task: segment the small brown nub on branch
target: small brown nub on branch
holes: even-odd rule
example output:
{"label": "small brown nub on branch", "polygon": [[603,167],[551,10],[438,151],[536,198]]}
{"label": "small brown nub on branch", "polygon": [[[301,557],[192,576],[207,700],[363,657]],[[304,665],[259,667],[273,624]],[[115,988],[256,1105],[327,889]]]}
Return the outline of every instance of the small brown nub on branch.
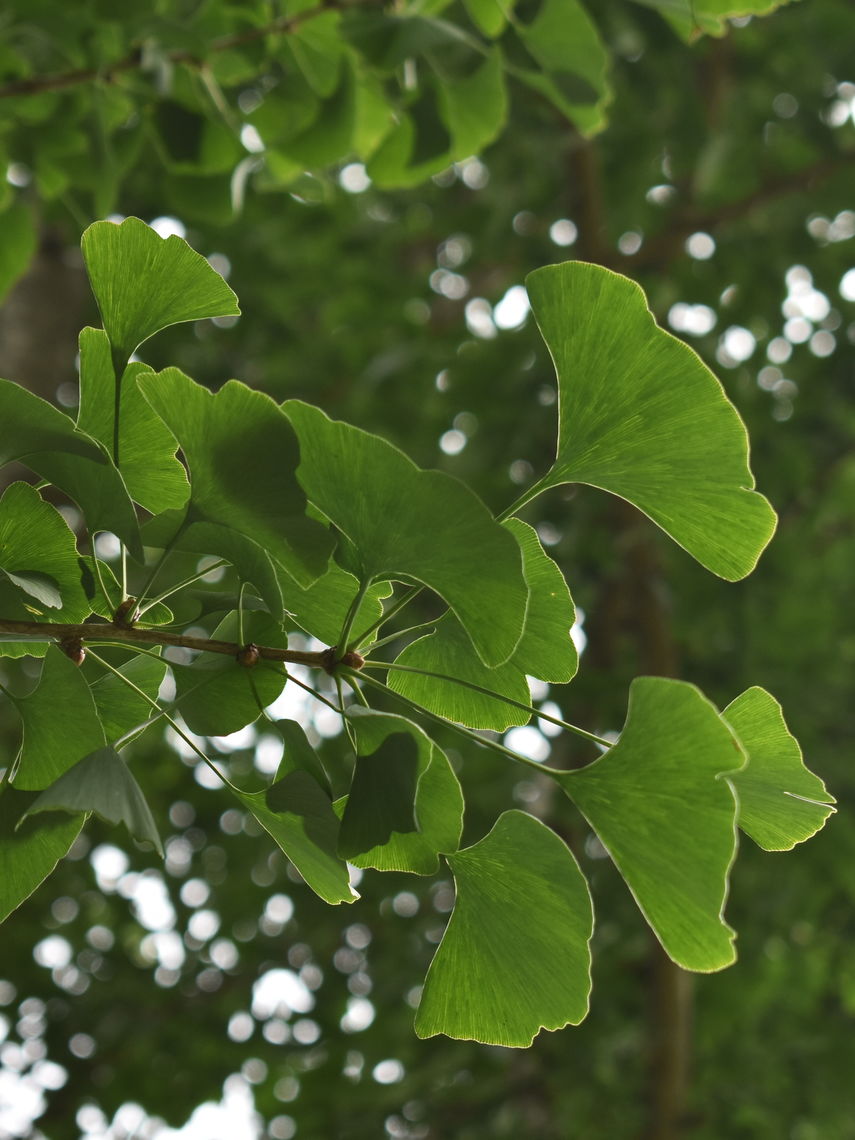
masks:
{"label": "small brown nub on branch", "polygon": [[113,616],[114,624],[122,627],[128,629],[132,628],[137,616],[136,611],[137,599],[133,597],[127,597],[116,609]]}
{"label": "small brown nub on branch", "polygon": [[237,661],[245,667],[250,668],[256,665],[260,659],[261,655],[258,646],[253,643],[248,643],[239,650],[236,656]]}
{"label": "small brown nub on branch", "polygon": [[348,651],[341,659],[340,663],[359,671],[365,663],[364,657],[356,651]]}
{"label": "small brown nub on branch", "polygon": [[81,666],[85,660],[86,654],[82,640],[78,637],[72,637],[60,641],[59,646],[61,649],[75,665]]}
{"label": "small brown nub on branch", "polygon": [[337,647],[333,646],[324,651],[321,663],[327,674],[334,675],[340,664],[356,670],[361,669],[365,663],[364,656],[354,651],[349,651],[339,658]]}

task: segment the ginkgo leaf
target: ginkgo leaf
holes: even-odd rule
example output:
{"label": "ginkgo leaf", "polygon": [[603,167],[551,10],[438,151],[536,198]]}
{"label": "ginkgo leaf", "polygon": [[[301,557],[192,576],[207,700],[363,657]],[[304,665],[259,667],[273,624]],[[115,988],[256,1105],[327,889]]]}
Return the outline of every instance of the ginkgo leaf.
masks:
{"label": "ginkgo leaf", "polygon": [[587,1014],[591,984],[589,943],[593,929],[593,911],[587,883],[567,845],[538,819],[519,811],[504,812],[488,835],[477,843],[446,858],[455,878],[457,897],[453,913],[428,973],[414,1025],[420,1038],[438,1034],[507,1046],[527,1047],[542,1028],[553,1030],[581,1022]]}
{"label": "ginkgo leaf", "polygon": [[232,379],[214,394],[173,367],[159,373],[140,376],[138,383],[145,397],[179,441],[191,473],[191,500],[187,522],[205,521],[227,527],[257,543],[298,581],[307,586],[326,571],[334,541],[325,526],[306,516],[306,497],[294,474],[300,460],[300,447],[290,422],[268,396]]}
{"label": "ginkgo leaf", "polygon": [[59,860],[66,854],[83,826],[84,815],[66,816],[42,816],[21,822],[28,809],[37,797],[37,793],[20,791],[7,786],[0,797],[0,923],[25,900],[53,870]]}
{"label": "ginkgo leaf", "polygon": [[147,802],[139,785],[118,753],[110,747],[105,747],[83,758],[41,793],[27,809],[26,817],[45,811],[61,811],[73,813],[94,813],[110,824],[124,823],[130,835],[139,841],[150,843],[159,855],[163,856],[162,844]]}
{"label": "ginkgo leaf", "polygon": [[817,833],[834,810],[835,799],[830,796],[822,780],[804,765],[800,746],[788,729],[779,703],[762,688],[752,686],[724,709],[722,716],[738,737],[749,758],[747,766],[729,776],[739,799],[739,827],[764,849],[772,851],[788,850]]}
{"label": "ginkgo leaf", "polygon": [[283,405],[300,438],[302,459],[298,475],[310,499],[351,541],[360,564],[355,568],[363,582],[402,577],[421,582],[437,592],[455,612],[484,664],[499,665],[511,656],[522,634],[528,597],[519,547],[512,535],[494,520],[485,506],[466,485],[443,472],[421,470],[399,450],[381,438],[341,422],[330,420],[322,411],[294,399]]}
{"label": "ginkgo leaf", "polygon": [[691,348],[658,326],[648,308],[643,291],[635,282],[601,267],[578,261],[536,269],[526,281],[534,314],[553,359],[559,383],[559,422],[557,456],[552,468],[537,486],[541,490],[564,483],[580,482],[608,490],[636,505],[702,564],[722,577],[735,581],[749,574],[774,531],[777,517],[766,499],[756,491],[748,462],[748,439],[746,429],[717,379]]}
{"label": "ginkgo leaf", "polygon": [[237,298],[219,273],[181,238],[174,234],[164,239],[138,218],[131,217],[118,224],[100,221],[89,226],[83,235],[81,244],[87,272],[115,358],[124,364],[139,345],[155,333],[171,325],[204,318],[240,314]]}
{"label": "ginkgo leaf", "polygon": [[632,682],[626,723],[617,743],[588,767],[553,775],[584,814],[615,863],[669,957],[686,969],[707,972],[720,969],[734,962],[733,932],[721,916],[727,893],[729,871],[736,852],[736,801],[727,779],[746,762],[740,745],[713,705],[691,684],[664,678],[642,677]]}

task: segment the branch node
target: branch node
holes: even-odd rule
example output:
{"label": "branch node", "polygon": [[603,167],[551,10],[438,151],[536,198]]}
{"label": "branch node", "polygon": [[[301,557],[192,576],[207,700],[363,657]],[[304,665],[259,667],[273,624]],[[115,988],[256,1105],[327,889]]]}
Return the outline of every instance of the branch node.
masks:
{"label": "branch node", "polygon": [[86,654],[81,637],[69,637],[59,641],[59,646],[63,653],[77,666],[81,666],[85,660]]}
{"label": "branch node", "polygon": [[122,601],[113,613],[113,620],[114,624],[124,629],[132,629],[138,617],[137,610],[137,599],[134,597],[129,597]]}
{"label": "branch node", "polygon": [[253,643],[249,643],[240,648],[236,655],[237,662],[247,668],[251,668],[257,664],[261,657],[259,647]]}

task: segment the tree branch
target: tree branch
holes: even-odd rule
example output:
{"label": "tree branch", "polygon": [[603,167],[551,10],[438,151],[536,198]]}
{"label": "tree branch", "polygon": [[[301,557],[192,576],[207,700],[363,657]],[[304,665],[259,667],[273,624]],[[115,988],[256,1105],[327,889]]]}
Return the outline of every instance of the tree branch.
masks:
{"label": "tree branch", "polygon": [[[332,673],[340,663],[355,669],[362,668],[363,658],[357,653],[346,653],[339,659],[335,647],[319,651],[302,651],[262,646],[243,646],[236,643],[184,635],[156,629],[144,629],[104,622],[76,624],[17,621],[0,619],[0,640],[54,641],[62,645],[80,645],[88,640],[94,642],[117,641],[129,644],[173,646],[230,656],[248,665],[259,659],[308,665]],[[247,649],[254,651],[247,656]]]}
{"label": "tree branch", "polygon": [[[202,53],[179,49],[165,53],[165,60],[172,64],[199,64],[205,58],[269,36],[288,35],[304,24],[326,12],[343,10],[360,5],[364,0],[325,0],[317,6],[287,17],[281,17],[260,28],[255,28],[211,41]],[[0,98],[17,97],[70,87],[100,80],[109,82],[120,73],[143,69],[144,57],[140,48],[134,48],[127,56],[110,64],[95,68],[83,68],[55,74],[29,77],[12,81],[0,87]]]}

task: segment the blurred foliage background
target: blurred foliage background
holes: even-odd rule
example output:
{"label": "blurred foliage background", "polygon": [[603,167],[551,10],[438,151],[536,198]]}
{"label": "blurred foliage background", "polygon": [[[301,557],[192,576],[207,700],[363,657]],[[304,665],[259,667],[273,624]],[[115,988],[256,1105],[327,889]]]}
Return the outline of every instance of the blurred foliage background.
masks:
{"label": "blurred foliage background", "polygon": [[[449,734],[446,744],[468,792],[467,840],[479,838],[510,802],[547,819],[578,853],[595,894],[594,997],[589,1020],[517,1051],[412,1035],[412,1005],[453,900],[449,882],[368,876],[352,909],[326,908],[190,760],[150,732],[136,753],[168,847],[165,867],[141,852],[123,854],[109,828],[91,824],[69,858],[3,928],[0,996],[0,1134],[15,1137],[369,1138],[600,1137],[654,1140],[842,1140],[855,1135],[849,1095],[855,990],[850,755],[855,628],[850,598],[855,549],[855,193],[855,13],[845,0],[796,2],[763,19],[744,16],[700,39],[650,6],[615,0],[589,7],[606,52],[596,76],[577,67],[574,99],[512,76],[491,129],[474,154],[440,146],[423,94],[472,75],[470,69],[413,81],[395,56],[348,55],[349,81],[315,73],[332,50],[325,34],[265,37],[256,31],[306,5],[131,4],[119,19],[110,5],[42,3],[7,7],[0,61],[0,141],[7,169],[1,218],[0,372],[71,409],[76,401],[75,336],[82,323],[98,323],[77,252],[80,230],[97,216],[135,214],[206,252],[240,296],[243,317],[170,330],[146,354],[155,368],[174,363],[213,387],[234,375],[280,399],[297,396],[395,441],[418,462],[464,476],[496,511],[551,462],[555,430],[554,376],[520,290],[530,269],[570,257],[596,261],[638,279],[661,323],[689,341],[716,371],[749,427],[757,484],[781,513],[780,531],[752,577],[734,586],[714,579],[625,504],[585,487],[554,492],[527,513],[566,574],[588,639],[577,680],[548,694],[566,715],[600,733],[621,727],[629,679],[646,671],[694,680],[721,706],[755,682],[779,698],[811,768],[825,779],[844,809],[812,843],[788,855],[763,855],[745,839],[733,877],[727,917],[739,931],[739,963],[725,974],[690,978],[664,961],[620,880],[567,801]],[[213,744],[236,779],[270,772],[264,728]],[[379,97],[369,65],[381,67],[388,116],[351,118],[349,136],[333,118],[343,84]],[[417,126],[422,166],[377,161],[394,110]],[[574,742],[528,728],[516,744],[560,763],[577,763]],[[321,714],[311,721],[315,740],[335,768],[338,724]],[[18,725],[3,712],[2,749],[15,753]],[[436,3],[420,10],[464,25],[457,8]],[[205,58],[205,45],[229,36],[243,41]],[[465,5],[475,25],[490,5]],[[299,71],[310,94],[288,85]]]}

